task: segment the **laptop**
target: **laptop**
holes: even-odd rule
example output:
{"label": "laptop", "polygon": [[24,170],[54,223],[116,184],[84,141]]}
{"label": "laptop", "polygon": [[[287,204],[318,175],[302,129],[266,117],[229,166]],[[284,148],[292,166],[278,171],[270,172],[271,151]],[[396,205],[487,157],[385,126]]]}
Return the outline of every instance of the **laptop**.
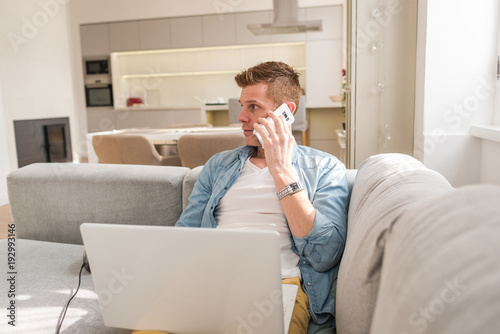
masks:
{"label": "laptop", "polygon": [[[279,234],[272,231],[227,230],[195,228],[84,223],[80,228],[87,255],[105,326],[139,330],[159,330],[174,334],[185,334],[285,333],[289,324],[297,287],[292,285],[283,286],[292,290],[284,298],[281,281]],[[284,311],[289,315],[284,318]],[[287,304],[283,305],[283,297]]]}

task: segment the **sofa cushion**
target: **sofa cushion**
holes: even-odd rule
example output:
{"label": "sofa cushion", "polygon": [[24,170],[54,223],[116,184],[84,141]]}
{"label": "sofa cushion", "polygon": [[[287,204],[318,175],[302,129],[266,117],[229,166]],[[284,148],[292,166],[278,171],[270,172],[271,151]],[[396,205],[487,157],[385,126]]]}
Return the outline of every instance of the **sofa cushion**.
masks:
{"label": "sofa cushion", "polygon": [[[83,246],[49,242],[17,239],[16,244],[16,267],[15,296],[16,318],[15,327],[8,325],[7,320],[11,320],[3,316],[0,325],[0,333],[28,333],[51,334],[56,332],[58,321],[64,307],[75,290],[78,284],[78,274],[82,264]],[[118,334],[132,333],[128,330],[105,327],[91,275],[83,269],[81,285],[77,295],[71,302],[61,329],[61,333],[95,333]],[[2,291],[2,305],[6,307],[3,301],[10,302],[6,292],[10,290],[10,284],[4,276],[0,281],[0,291]],[[7,240],[0,240],[0,258],[7,259]]]}
{"label": "sofa cushion", "polygon": [[384,263],[371,333],[435,333],[444,334],[467,333],[500,333],[500,263],[498,257],[500,253],[500,186],[475,185],[459,188],[456,192],[422,200],[408,208],[387,234],[383,261]]}
{"label": "sofa cushion", "polygon": [[38,163],[23,167],[10,173],[7,178],[10,207],[13,220],[17,226],[17,234],[19,238],[79,244],[83,244],[79,229],[80,223],[89,222],[153,225],[174,225],[182,211],[182,182],[189,169],[180,167],[133,165],[53,163]]}
{"label": "sofa cushion", "polygon": [[348,218],[348,230],[345,250],[341,261],[337,283],[336,322],[339,333],[368,333],[375,305],[378,288],[384,248],[384,237],[388,226],[398,218],[410,204],[425,198],[454,190],[442,175],[426,168],[422,163],[411,157],[401,154],[383,154],[368,158],[359,167],[351,196]]}

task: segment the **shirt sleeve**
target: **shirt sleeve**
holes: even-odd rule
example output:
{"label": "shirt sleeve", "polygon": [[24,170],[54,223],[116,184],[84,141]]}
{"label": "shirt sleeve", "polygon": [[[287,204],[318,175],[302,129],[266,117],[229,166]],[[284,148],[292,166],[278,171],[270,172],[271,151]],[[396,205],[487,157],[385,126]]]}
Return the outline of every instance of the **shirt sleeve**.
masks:
{"label": "shirt sleeve", "polygon": [[303,237],[293,237],[295,245],[301,258],[307,260],[316,272],[324,272],[335,266],[340,260],[345,244],[347,228],[348,187],[345,166],[337,160],[332,167],[323,171],[316,181],[316,185],[308,183],[310,190],[309,197],[316,210],[316,214],[313,228],[307,236]]}
{"label": "shirt sleeve", "polygon": [[189,204],[182,213],[179,219],[174,226],[183,227],[201,227],[203,216],[212,193],[212,188],[210,171],[211,169],[205,165],[199,174],[189,198]]}

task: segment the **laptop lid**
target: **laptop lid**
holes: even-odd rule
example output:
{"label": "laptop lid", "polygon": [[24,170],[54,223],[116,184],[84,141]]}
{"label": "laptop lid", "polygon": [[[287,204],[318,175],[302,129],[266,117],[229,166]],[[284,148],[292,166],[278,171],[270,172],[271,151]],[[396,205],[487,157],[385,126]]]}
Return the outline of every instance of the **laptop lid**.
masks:
{"label": "laptop lid", "polygon": [[94,284],[102,311],[105,326],[142,330],[159,330],[177,334],[236,333],[283,333],[284,329],[280,261],[279,236],[277,232],[265,231],[232,230],[83,223],[80,228],[91,270]]}

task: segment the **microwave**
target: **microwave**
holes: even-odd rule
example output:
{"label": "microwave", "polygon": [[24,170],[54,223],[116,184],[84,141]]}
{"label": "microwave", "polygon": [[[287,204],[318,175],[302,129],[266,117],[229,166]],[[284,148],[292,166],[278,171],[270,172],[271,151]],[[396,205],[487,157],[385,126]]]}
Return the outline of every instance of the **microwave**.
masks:
{"label": "microwave", "polygon": [[107,58],[105,59],[86,59],[85,62],[85,74],[88,75],[100,75],[104,74],[108,75],[109,73],[109,69],[108,60]]}
{"label": "microwave", "polygon": [[86,100],[86,107],[102,107],[113,106],[113,99],[112,84],[92,84],[85,86]]}
{"label": "microwave", "polygon": [[88,57],[83,60],[84,73],[85,85],[98,84],[111,84],[111,79],[109,63],[109,58],[105,57]]}

